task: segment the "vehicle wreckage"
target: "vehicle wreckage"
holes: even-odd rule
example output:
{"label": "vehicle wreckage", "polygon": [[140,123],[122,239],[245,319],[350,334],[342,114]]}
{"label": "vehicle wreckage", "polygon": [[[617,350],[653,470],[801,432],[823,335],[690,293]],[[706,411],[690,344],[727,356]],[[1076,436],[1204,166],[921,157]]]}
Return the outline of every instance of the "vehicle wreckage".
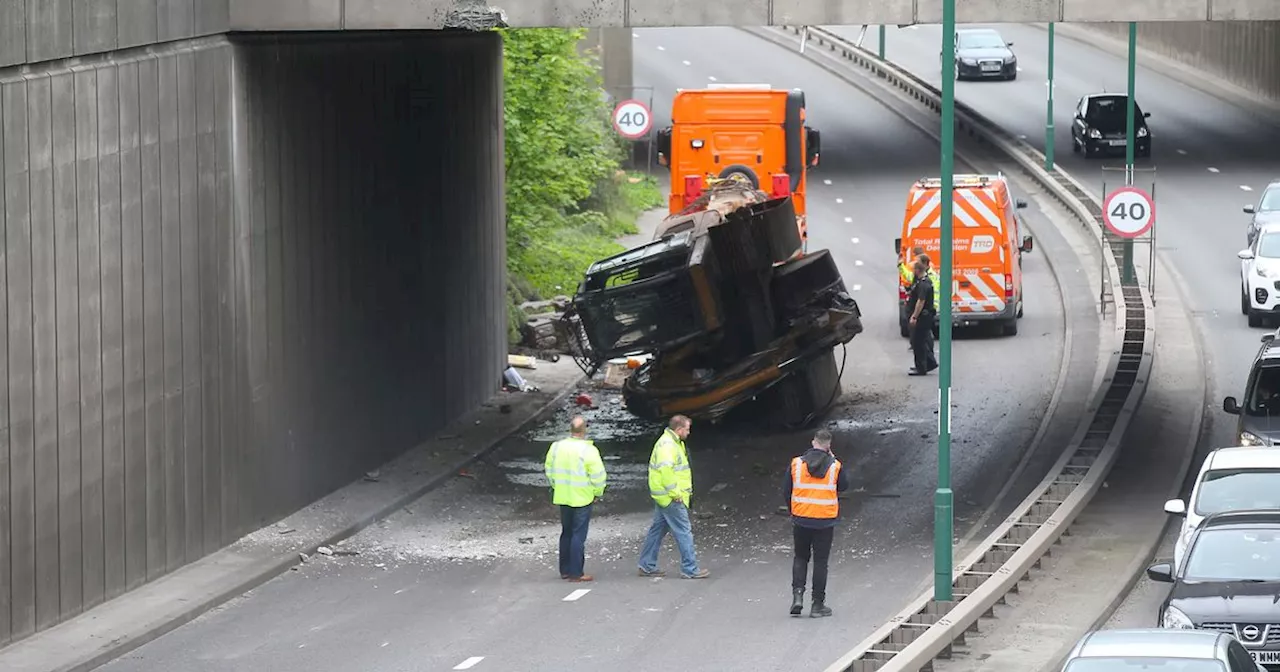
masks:
{"label": "vehicle wreckage", "polygon": [[652,241],[595,263],[588,268],[563,319],[579,366],[591,376],[607,361],[620,357],[651,355],[622,384],[626,408],[637,417],[659,421],[676,413],[714,422],[723,421],[733,410],[747,407],[773,427],[797,428],[824,414],[839,397],[843,362],[837,367],[833,348],[846,344],[863,330],[860,309],[847,292],[829,249],[805,253],[791,196],[771,197],[738,172],[723,178],[706,176],[706,185],[684,209],[663,219]]}

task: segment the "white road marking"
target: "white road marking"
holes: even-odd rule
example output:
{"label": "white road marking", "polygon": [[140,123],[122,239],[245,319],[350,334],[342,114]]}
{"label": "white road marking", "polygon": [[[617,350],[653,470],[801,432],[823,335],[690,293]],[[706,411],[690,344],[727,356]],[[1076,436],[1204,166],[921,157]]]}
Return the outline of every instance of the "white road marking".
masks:
{"label": "white road marking", "polygon": [[829,179],[824,179],[824,184],[827,185],[831,185],[832,183],[833,182]]}
{"label": "white road marking", "polygon": [[1027,137],[1025,134],[1019,134],[1017,137],[1020,139],[1024,140],[1028,138]]}
{"label": "white road marking", "polygon": [[1022,72],[1024,70],[1020,67],[1016,67],[1016,71],[1018,72]]}
{"label": "white road marking", "polygon": [[1186,155],[1189,153],[1185,150],[1181,149],[1176,149],[1177,153],[1181,155]]}
{"label": "white road marking", "polygon": [[863,265],[863,261],[859,260],[856,260],[855,262],[855,266],[861,266]]}
{"label": "white road marking", "polygon": [[708,80],[713,81],[717,81],[717,78],[713,76],[708,76]]}
{"label": "white road marking", "polygon": [[383,642],[381,645],[381,647],[387,647],[389,644],[389,642]]}
{"label": "white road marking", "polygon": [[453,670],[464,670],[469,669],[477,664],[485,658],[481,656],[475,656],[467,659],[453,668]]}
{"label": "white road marking", "polygon": [[843,203],[843,199],[841,198],[837,198],[835,199],[837,204],[841,204]]}
{"label": "white road marking", "polygon": [[562,601],[574,601],[578,600],[590,592],[590,589],[577,589],[570,593],[569,595],[562,599]]}
{"label": "white road marking", "polygon": [[633,32],[632,34],[633,38],[638,38],[640,37],[638,33]]}
{"label": "white road marking", "polygon": [[860,284],[856,284],[854,285],[853,286],[853,290],[856,291],[860,291],[862,287]]}
{"label": "white road marking", "polygon": [[[852,223],[853,220],[852,217],[845,217],[844,219],[845,223]],[[856,243],[856,238],[855,241]]]}
{"label": "white road marking", "polygon": [[665,51],[665,47],[664,47],[660,45],[658,47],[657,45],[657,50],[661,51]]}
{"label": "white road marking", "polygon": [[851,242],[855,244],[857,244],[860,242],[859,238],[855,237],[853,238],[851,238]]}
{"label": "white road marking", "polygon": [[1244,191],[1249,192],[1247,191],[1252,191],[1251,187],[1247,185],[1240,185],[1240,188]]}
{"label": "white road marking", "polygon": [[691,66],[691,62],[687,60],[683,60],[685,61],[682,61],[683,65],[687,66]]}
{"label": "white road marking", "polygon": [[1219,173],[1220,171],[1218,168],[1214,167],[1210,167],[1209,166],[1208,171],[1212,173]]}

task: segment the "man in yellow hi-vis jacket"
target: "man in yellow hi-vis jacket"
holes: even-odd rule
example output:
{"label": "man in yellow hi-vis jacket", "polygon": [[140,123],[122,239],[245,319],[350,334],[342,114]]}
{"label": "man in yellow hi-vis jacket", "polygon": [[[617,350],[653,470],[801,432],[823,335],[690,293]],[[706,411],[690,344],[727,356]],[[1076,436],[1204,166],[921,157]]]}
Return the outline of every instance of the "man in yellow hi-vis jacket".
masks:
{"label": "man in yellow hi-vis jacket", "polygon": [[586,421],[580,416],[575,416],[570,423],[570,437],[554,442],[550,447],[545,460],[545,472],[553,491],[553,504],[560,506],[562,529],[559,542],[559,566],[561,578],[577,582],[594,580],[591,576],[584,573],[585,545],[593,503],[604,494],[607,476],[599,451],[590,440],[586,439]]}
{"label": "man in yellow hi-vis jacket", "polygon": [[658,552],[668,530],[675,537],[681,558],[681,577],[691,579],[707,578],[709,570],[699,568],[694,547],[689,510],[692,492],[692,476],[685,443],[691,428],[691,419],[682,415],[675,415],[654,446],[650,459],[648,483],[651,497],[654,502],[654,517],[642,546],[638,564],[640,576],[662,576],[666,573],[657,569]]}

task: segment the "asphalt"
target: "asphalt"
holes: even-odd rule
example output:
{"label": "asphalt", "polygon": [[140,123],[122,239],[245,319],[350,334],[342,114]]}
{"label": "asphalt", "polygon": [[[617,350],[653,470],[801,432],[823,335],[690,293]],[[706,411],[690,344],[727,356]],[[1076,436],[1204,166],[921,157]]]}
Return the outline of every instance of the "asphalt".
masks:
{"label": "asphalt", "polygon": [[[1138,187],[1154,190],[1157,209],[1157,317],[1162,324],[1176,324],[1169,312],[1184,306],[1190,325],[1160,330],[1156,369],[1143,413],[1157,418],[1131,436],[1139,457],[1123,456],[1108,484],[1115,492],[1102,494],[1084,515],[1076,536],[1108,540],[1104,549],[1067,546],[1063,553],[1075,574],[1053,578],[1058,588],[1044,595],[1073,594],[1069,602],[1030,599],[1001,619],[1020,623],[1021,636],[997,635],[970,653],[973,662],[985,655],[981,669],[998,669],[998,656],[1006,654],[1027,670],[1058,655],[1085,627],[1147,627],[1155,624],[1156,612],[1168,589],[1137,575],[1150,559],[1170,556],[1172,545],[1160,504],[1169,497],[1188,493],[1178,462],[1195,468],[1210,449],[1235,444],[1233,417],[1220,411],[1224,395],[1240,396],[1259,337],[1268,330],[1249,328],[1239,310],[1240,265],[1235,253],[1244,247],[1248,218],[1239,208],[1255,201],[1263,185],[1280,174],[1280,162],[1270,150],[1280,136],[1280,117],[1213,85],[1204,75],[1164,63],[1138,69],[1135,98],[1150,115],[1154,156],[1138,160]],[[1103,165],[1122,167],[1125,158],[1088,160],[1071,153],[1069,130],[1075,104],[1081,95],[1101,90],[1122,91],[1127,89],[1126,58],[1101,41],[1071,39],[1075,32],[1060,30],[1056,41],[1055,114],[1057,162],[1097,195],[1103,194]],[[957,98],[1044,151],[1048,33],[1040,27],[1004,24],[997,27],[1018,54],[1020,72],[1016,82],[957,82]],[[935,26],[887,29],[886,56],[938,86],[940,30]],[[1158,441],[1163,422],[1182,424],[1194,410],[1204,414],[1199,434],[1181,437],[1195,440],[1195,453],[1189,459],[1178,441]],[[1190,327],[1201,340],[1199,355],[1187,346]],[[1148,268],[1148,246],[1138,245],[1137,257]],[[869,31],[863,45],[876,50],[877,32]],[[1119,173],[1108,171],[1106,189],[1117,186]],[[855,39],[858,29],[834,28],[836,32]],[[1208,383],[1202,386],[1191,384],[1198,376]],[[952,664],[947,670],[968,669],[962,664]],[[1070,636],[1055,643],[1054,633]]]}
{"label": "asphalt", "polygon": [[[106,670],[343,669],[466,669],[577,670],[650,666],[656,654],[686,670],[821,669],[916,596],[931,574],[937,378],[908,378],[908,343],[897,334],[893,248],[911,180],[937,172],[938,148],[927,134],[805,59],[736,29],[638,29],[635,40],[635,84],[655,86],[655,121],[665,125],[671,90],[719,81],[762,82],[807,90],[810,123],[823,131],[823,164],[810,181],[810,249],[831,248],[868,328],[850,344],[843,376],[845,397],[830,416],[837,454],[850,467],[854,490],[841,506],[846,520],[838,532],[828,595],[836,616],[819,620],[788,618],[790,523],[776,512],[784,462],[807,444],[808,435],[773,436],[695,425],[689,442],[695,478],[695,531],[700,561],[713,575],[705,581],[637,578],[635,556],[650,516],[644,485],[645,462],[657,428],[628,420],[613,394],[599,394],[587,414],[612,476],[610,489],[594,514],[587,554],[593,584],[568,584],[556,578],[556,515],[537,476],[547,441],[557,438],[576,406],[561,408],[539,428],[505,442],[487,462],[347,541],[342,556],[318,558],[102,668]],[[958,337],[955,346],[953,483],[957,493],[957,537],[966,536],[980,519],[989,525],[1033,486],[1074,428],[1074,416],[1048,424],[1039,450],[1029,449],[1057,384],[1064,351],[1071,357],[1057,407],[1066,415],[1083,405],[1096,371],[1097,317],[1090,301],[1072,301],[1066,317],[1046,258],[1033,254],[1024,266],[1029,303],[1018,337]],[[1025,213],[1040,254],[1051,256],[1069,284],[1068,295],[1087,294],[1087,280],[1072,248],[1033,204]],[[674,573],[676,556],[670,540],[662,552],[662,565]],[[1025,454],[1031,461],[1004,490]],[[1062,335],[1071,324],[1070,350]]]}

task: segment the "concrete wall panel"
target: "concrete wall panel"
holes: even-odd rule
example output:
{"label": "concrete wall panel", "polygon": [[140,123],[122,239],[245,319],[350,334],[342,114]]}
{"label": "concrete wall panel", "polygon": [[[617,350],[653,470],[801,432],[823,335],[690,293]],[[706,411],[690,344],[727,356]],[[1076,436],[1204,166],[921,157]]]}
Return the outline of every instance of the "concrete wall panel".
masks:
{"label": "concrete wall panel", "polygon": [[1214,0],[1209,18],[1216,21],[1280,21],[1280,3],[1260,3],[1255,0]]}
{"label": "concrete wall panel", "polygon": [[157,0],[116,0],[116,6],[118,44],[120,48],[138,46],[152,43],[158,40],[159,33],[157,23],[158,18],[156,4]]}
{"label": "concrete wall panel", "polygon": [[916,0],[774,0],[772,4],[773,10],[773,23],[780,25],[856,25],[867,22],[869,16],[884,17],[897,17],[897,20],[883,19],[885,23],[909,23],[914,16]]}
{"label": "concrete wall panel", "polygon": [[514,26],[596,26],[600,25],[619,26],[624,25],[627,18],[625,0],[561,0],[555,3],[541,2],[528,2],[511,4],[493,3],[505,10],[508,22]]}
{"label": "concrete wall panel", "polygon": [[[1138,24],[1138,47],[1171,58],[1271,99],[1280,99],[1280,21],[1258,22],[1160,22]],[[1128,24],[1090,24],[1087,29],[1117,38],[1127,39]]]}
{"label": "concrete wall panel", "polygon": [[0,68],[22,63],[26,61],[26,0],[0,0]]}
{"label": "concrete wall panel", "polygon": [[770,7],[772,3],[768,0],[744,0],[734,3],[689,3],[682,0],[646,0],[642,2],[628,2],[628,25],[640,27],[649,26],[677,26],[732,25],[755,26],[771,24]]}
{"label": "concrete wall panel", "polygon": [[337,30],[343,28],[343,0],[273,0],[267,3],[260,0],[221,0],[229,5],[229,20],[232,30]]}
{"label": "concrete wall panel", "polygon": [[[313,501],[417,443],[496,392],[506,360],[501,38],[491,34],[372,37],[285,35],[204,39],[81,59],[74,72],[59,60],[32,68],[19,78],[0,70],[0,230],[6,250],[0,257],[0,375],[0,644],[20,639],[157,578]],[[168,31],[184,23],[182,3],[158,22]]]}
{"label": "concrete wall panel", "polygon": [[117,48],[118,41],[117,16],[117,3],[113,0],[72,0],[74,54],[79,55],[107,51]]}
{"label": "concrete wall panel", "polygon": [[27,60],[34,62],[62,58],[73,55],[73,17],[72,0],[27,0],[26,15],[27,49]]}
{"label": "concrete wall panel", "polygon": [[1126,2],[1117,2],[1113,0],[1064,0],[1061,21],[1067,22],[1078,21],[1100,22],[1113,21],[1125,21],[1138,19],[1168,21],[1189,21],[1204,20],[1209,16],[1210,0],[1144,0],[1140,3]]}

